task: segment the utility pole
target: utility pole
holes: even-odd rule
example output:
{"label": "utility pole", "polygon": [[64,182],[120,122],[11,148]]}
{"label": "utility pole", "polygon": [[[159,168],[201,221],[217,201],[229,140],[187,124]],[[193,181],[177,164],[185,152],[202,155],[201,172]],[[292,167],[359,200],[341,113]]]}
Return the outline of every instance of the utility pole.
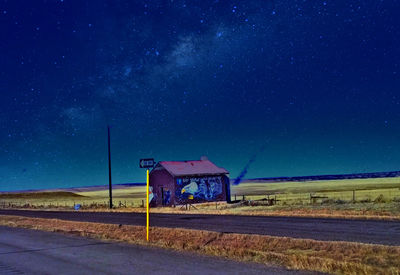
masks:
{"label": "utility pole", "polygon": [[107,126],[108,132],[108,157],[109,175],[109,206],[111,210],[113,206],[112,199],[112,185],[111,168],[111,156],[110,139],[110,127],[109,125]]}
{"label": "utility pole", "polygon": [[146,184],[146,199],[147,203],[146,214],[146,240],[149,241],[149,169],[147,169]]}

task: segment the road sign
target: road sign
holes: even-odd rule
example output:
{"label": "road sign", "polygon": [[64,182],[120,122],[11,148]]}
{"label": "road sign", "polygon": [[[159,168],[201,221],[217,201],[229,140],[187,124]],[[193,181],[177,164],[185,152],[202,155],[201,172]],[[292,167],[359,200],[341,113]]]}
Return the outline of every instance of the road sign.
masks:
{"label": "road sign", "polygon": [[154,167],[155,163],[155,162],[153,158],[150,158],[146,159],[140,159],[139,165],[140,163],[140,168],[150,168]]}
{"label": "road sign", "polygon": [[142,168],[147,168],[146,184],[146,210],[146,240],[149,241],[149,170],[148,168],[153,168],[155,165],[156,164],[153,158],[149,158],[145,159],[140,159],[139,164],[141,169]]}

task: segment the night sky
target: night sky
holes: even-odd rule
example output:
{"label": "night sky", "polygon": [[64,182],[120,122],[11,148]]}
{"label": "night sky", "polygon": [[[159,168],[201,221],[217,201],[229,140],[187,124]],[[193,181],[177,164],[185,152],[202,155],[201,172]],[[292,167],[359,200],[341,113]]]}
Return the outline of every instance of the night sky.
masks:
{"label": "night sky", "polygon": [[194,160],[205,154],[212,161],[230,171],[231,178],[236,178],[253,154],[259,153],[245,178],[367,172],[400,170],[400,1],[327,1],[266,1],[188,1],[50,0],[44,1],[0,0],[0,191],[108,184],[107,151],[107,125],[111,124],[113,183],[145,182],[145,171],[138,168],[139,158],[153,157],[157,160]]}

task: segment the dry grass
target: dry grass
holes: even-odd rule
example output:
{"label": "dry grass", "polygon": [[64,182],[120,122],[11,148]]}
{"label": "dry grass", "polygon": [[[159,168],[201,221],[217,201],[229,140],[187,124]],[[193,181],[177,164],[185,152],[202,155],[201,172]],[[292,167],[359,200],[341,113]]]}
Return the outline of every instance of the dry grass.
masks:
{"label": "dry grass", "polygon": [[50,199],[57,198],[61,199],[84,198],[84,196],[76,193],[71,192],[59,191],[53,192],[50,191],[46,192],[35,192],[13,193],[0,193],[0,199]]}
{"label": "dry grass", "polygon": [[301,217],[324,218],[352,219],[389,220],[400,220],[400,214],[393,214],[385,212],[379,211],[367,211],[345,210],[319,209],[294,209],[292,210],[288,209],[283,210],[267,211],[261,209],[257,210],[250,212],[243,211],[241,214],[244,215],[271,216],[282,216]]}
{"label": "dry grass", "polygon": [[[186,210],[178,206],[174,208],[170,207],[165,207],[151,208],[150,213],[181,214],[198,214],[221,215],[238,215],[261,216],[275,216],[298,217],[327,218],[353,219],[388,220],[400,220],[400,211],[382,210],[379,206],[377,211],[372,208],[377,204],[371,203],[366,206],[354,209],[342,207],[345,209],[334,209],[330,206],[326,207],[320,206],[309,206],[311,207],[301,206],[249,206],[238,204],[234,205],[228,204],[225,202],[218,202],[217,205],[214,201],[214,203],[195,204],[196,209]],[[82,210],[80,211],[99,212],[126,212],[145,213],[146,209],[141,207],[133,208],[127,207],[129,208],[119,208],[111,210],[107,208],[90,209]]]}
{"label": "dry grass", "polygon": [[[144,186],[134,186],[130,187],[114,189],[113,190],[113,198],[116,199],[128,200],[137,199],[144,199],[146,196],[146,187]],[[101,199],[108,198],[109,190],[107,189],[103,189],[105,190],[85,191],[81,192],[77,192],[77,194],[95,199]]]}
{"label": "dry grass", "polygon": [[232,186],[232,194],[243,195],[278,194],[288,193],[295,194],[321,192],[325,193],[334,192],[348,192],[354,190],[365,190],[369,191],[373,190],[390,189],[394,188],[398,190],[400,186],[400,177],[395,177],[391,178],[377,178],[355,179],[329,180],[314,181],[294,182],[251,182],[249,181],[236,186]]}
{"label": "dry grass", "polygon": [[342,242],[331,242],[268,236],[236,234],[227,234],[205,231],[182,229],[173,229],[152,227],[150,233],[150,243],[145,242],[145,228],[141,226],[122,226],[96,223],[64,221],[55,219],[45,219],[10,216],[0,216],[0,225],[74,234],[105,240],[122,241],[142,245],[147,245],[178,250],[183,250],[215,256],[220,256],[242,261],[251,261],[271,265],[282,265],[292,269],[308,270],[339,274],[400,274],[400,247]]}

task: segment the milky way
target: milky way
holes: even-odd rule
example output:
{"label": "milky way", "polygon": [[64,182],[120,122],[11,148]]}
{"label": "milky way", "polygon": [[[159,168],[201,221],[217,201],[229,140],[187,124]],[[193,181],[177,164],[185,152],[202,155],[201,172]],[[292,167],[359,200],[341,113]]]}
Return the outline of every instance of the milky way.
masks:
{"label": "milky way", "polygon": [[144,182],[146,173],[138,168],[138,158],[153,157],[157,160],[190,160],[205,155],[212,161],[230,171],[232,178],[237,177],[249,159],[268,139],[268,143],[248,170],[246,178],[400,170],[400,111],[400,81],[399,74],[400,46],[399,1],[122,1],[115,0],[11,1],[0,0],[0,109],[0,190],[32,189],[107,184],[107,124],[111,125],[112,141],[113,183]]}

